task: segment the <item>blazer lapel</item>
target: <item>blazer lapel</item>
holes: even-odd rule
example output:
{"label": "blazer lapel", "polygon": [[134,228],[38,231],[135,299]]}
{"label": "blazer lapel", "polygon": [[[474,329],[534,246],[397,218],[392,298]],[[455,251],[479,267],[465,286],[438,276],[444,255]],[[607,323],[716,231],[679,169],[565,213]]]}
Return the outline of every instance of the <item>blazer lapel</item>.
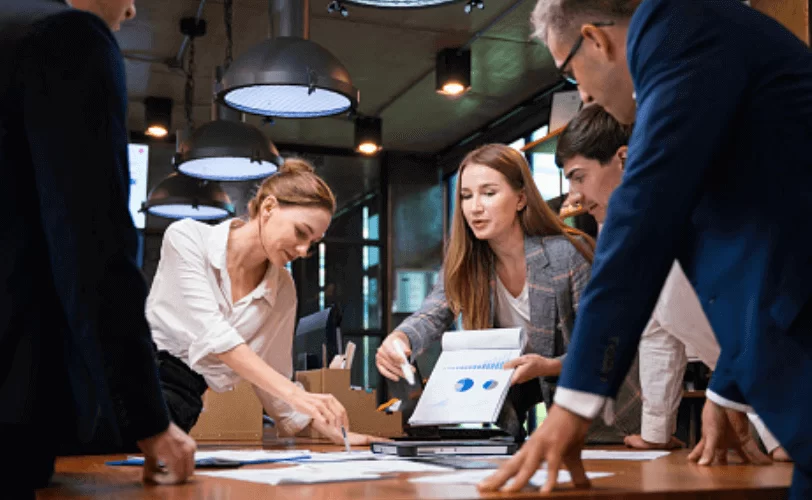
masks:
{"label": "blazer lapel", "polygon": [[541,355],[545,357],[553,357],[555,353],[555,337],[554,326],[556,322],[556,296],[548,270],[550,264],[540,237],[525,237],[525,253],[529,303],[530,307],[530,318],[532,325],[531,329],[527,333],[528,346],[527,350]]}

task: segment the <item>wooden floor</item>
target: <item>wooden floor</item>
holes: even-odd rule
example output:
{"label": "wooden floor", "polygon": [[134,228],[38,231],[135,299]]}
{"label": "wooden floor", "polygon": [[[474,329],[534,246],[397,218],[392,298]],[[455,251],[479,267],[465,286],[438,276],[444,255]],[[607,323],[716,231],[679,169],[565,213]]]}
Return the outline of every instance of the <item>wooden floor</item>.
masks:
{"label": "wooden floor", "polygon": [[[688,450],[682,450],[660,459],[647,462],[613,461],[586,461],[587,470],[616,473],[611,477],[594,480],[592,490],[573,490],[568,488],[545,497],[532,490],[512,495],[498,494],[480,495],[474,486],[414,484],[406,480],[412,474],[402,474],[397,479],[313,485],[288,485],[275,487],[240,481],[197,476],[188,484],[171,487],[145,486],[140,481],[140,467],[108,467],[104,462],[124,456],[95,456],[58,458],[53,486],[38,492],[37,499],[76,498],[138,499],[164,499],[179,500],[192,499],[225,500],[261,499],[278,500],[334,500],[376,498],[391,500],[425,499],[465,500],[486,497],[511,498],[549,498],[644,499],[772,499],[785,498],[791,480],[792,464],[780,464],[761,467],[741,465],[722,467],[700,467],[687,462]],[[299,441],[296,446],[317,451],[340,451],[338,447]],[[252,468],[276,467],[272,465],[257,465]]]}

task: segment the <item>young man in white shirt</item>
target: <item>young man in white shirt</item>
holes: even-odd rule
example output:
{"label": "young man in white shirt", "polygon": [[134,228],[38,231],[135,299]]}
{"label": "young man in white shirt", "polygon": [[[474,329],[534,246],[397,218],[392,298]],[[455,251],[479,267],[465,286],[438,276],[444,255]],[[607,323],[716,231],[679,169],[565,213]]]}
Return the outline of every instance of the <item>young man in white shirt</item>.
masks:
{"label": "young man in white shirt", "polygon": [[[691,349],[703,363],[714,370],[721,350],[691,284],[679,264],[675,262],[661,292],[659,299],[639,344],[640,378],[643,400],[641,434],[629,436],[624,440],[627,446],[644,449],[668,449],[684,445],[672,435],[676,427],[676,415],[682,395],[682,383],[687,361],[686,348]],[[620,185],[632,127],[622,125],[598,105],[591,105],[581,111],[568,125],[559,138],[556,154],[556,162],[570,183],[570,194],[562,207],[562,212],[570,205],[581,205],[593,216],[601,227],[606,216],[606,206],[613,191]],[[776,460],[786,461],[790,458],[754,412],[747,415],[756,428],[768,453]],[[765,460],[753,449],[752,461]]]}

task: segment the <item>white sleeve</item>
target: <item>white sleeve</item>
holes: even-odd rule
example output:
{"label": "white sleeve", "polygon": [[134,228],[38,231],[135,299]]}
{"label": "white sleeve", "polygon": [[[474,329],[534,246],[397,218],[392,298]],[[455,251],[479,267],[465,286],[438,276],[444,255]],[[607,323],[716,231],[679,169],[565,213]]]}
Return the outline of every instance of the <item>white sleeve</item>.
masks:
{"label": "white sleeve", "polygon": [[[263,346],[258,354],[268,365],[286,378],[291,379],[293,374],[293,366],[291,350],[296,311],[295,286],[286,271],[279,279],[279,289],[270,320],[275,325],[269,325],[275,330],[273,335],[269,335],[270,342]],[[274,419],[281,435],[292,436],[298,433],[311,422],[311,417],[298,412],[285,401],[255,387],[255,392],[260,400],[267,414]]]}
{"label": "white sleeve", "polygon": [[720,406],[738,411],[744,413],[752,413],[753,409],[748,405],[729,400],[723,397],[708,388],[706,391],[706,397],[713,402]]}
{"label": "white sleeve", "polygon": [[651,319],[642,335],[639,347],[639,358],[640,380],[643,405],[641,427],[641,436],[643,440],[653,443],[667,443],[676,429],[677,413],[682,396],[682,385],[687,362],[684,344],[659,324],[656,316]]}
{"label": "white sleeve", "polygon": [[750,412],[752,413],[748,413],[748,418],[754,426],[762,441],[767,453],[770,453],[780,446],[781,446],[777,439],[772,434],[757,414]]}
{"label": "white sleeve", "polygon": [[172,286],[162,288],[173,290],[171,296],[163,297],[155,297],[149,302],[150,306],[157,309],[152,314],[161,315],[161,308],[166,309],[166,316],[172,323],[171,330],[181,329],[184,335],[192,339],[188,349],[190,366],[193,370],[201,360],[212,353],[219,354],[230,350],[245,342],[243,338],[232,326],[221,312],[214,294],[220,292],[213,290],[206,274],[207,263],[204,249],[194,239],[186,226],[176,223],[169,227],[165,233],[161,249],[160,279],[168,281]]}
{"label": "white sleeve", "polygon": [[[612,400],[604,396],[566,388],[562,387],[558,387],[555,392],[554,403],[584,418],[595,419],[604,407],[608,407],[607,402]],[[611,421],[606,423],[611,426]]]}

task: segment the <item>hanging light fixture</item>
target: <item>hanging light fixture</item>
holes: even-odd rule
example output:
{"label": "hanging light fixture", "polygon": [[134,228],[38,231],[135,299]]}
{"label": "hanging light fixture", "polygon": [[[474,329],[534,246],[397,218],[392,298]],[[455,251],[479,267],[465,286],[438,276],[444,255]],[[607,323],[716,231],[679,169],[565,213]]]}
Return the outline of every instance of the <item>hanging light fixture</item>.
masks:
{"label": "hanging light fixture", "polygon": [[448,48],[438,52],[436,58],[436,92],[444,95],[453,96],[457,96],[461,95],[469,90],[471,86],[471,49]]}
{"label": "hanging light fixture", "polygon": [[[215,98],[212,107],[212,120],[193,131],[187,140],[180,142],[173,161],[177,170],[186,175],[202,179],[221,181],[238,181],[260,179],[275,173],[283,161],[275,147],[259,129],[243,122],[242,113],[231,109],[217,102]],[[229,67],[232,62],[233,35],[232,37],[233,0],[224,0],[224,16],[227,42],[224,68]],[[217,68],[213,95],[216,96],[222,89],[222,68]]]}
{"label": "hanging light fixture", "polygon": [[369,116],[362,116],[358,115],[355,120],[355,147],[357,152],[367,155],[373,155],[379,152],[382,148],[382,122],[381,118]]}
{"label": "hanging light fixture", "polygon": [[[153,215],[170,219],[191,218],[202,220],[215,220],[234,215],[235,211],[230,199],[218,183],[194,178],[178,173],[173,173],[159,183],[149,194],[147,201],[142,204],[141,210]],[[192,18],[183,18],[181,22],[181,31],[190,37],[189,49],[187,62],[184,107],[187,123],[187,129],[178,131],[176,138],[179,150],[194,127],[192,105],[194,97],[195,39],[205,33],[205,21]]]}
{"label": "hanging light fixture", "polygon": [[224,88],[217,97],[228,106],[242,112],[265,116],[289,118],[307,118],[336,115],[358,107],[358,91],[353,85],[346,69],[328,50],[309,40],[309,0],[278,0],[280,16],[280,36],[260,43],[239,56],[227,70],[223,79]]}
{"label": "hanging light fixture", "polygon": [[215,220],[235,215],[234,206],[226,193],[218,183],[196,179],[177,173],[173,173],[159,183],[150,193],[147,200],[142,206],[142,210],[156,216],[173,219],[190,218],[201,220]]}
{"label": "hanging light fixture", "polygon": [[457,2],[461,0],[343,0],[336,3],[342,4],[341,3],[353,4],[361,6],[384,8],[420,8],[447,5]]}
{"label": "hanging light fixture", "polygon": [[152,137],[159,138],[163,138],[167,136],[171,126],[171,119],[173,100],[170,98],[156,97],[150,96],[144,99],[145,119],[145,134]]}

